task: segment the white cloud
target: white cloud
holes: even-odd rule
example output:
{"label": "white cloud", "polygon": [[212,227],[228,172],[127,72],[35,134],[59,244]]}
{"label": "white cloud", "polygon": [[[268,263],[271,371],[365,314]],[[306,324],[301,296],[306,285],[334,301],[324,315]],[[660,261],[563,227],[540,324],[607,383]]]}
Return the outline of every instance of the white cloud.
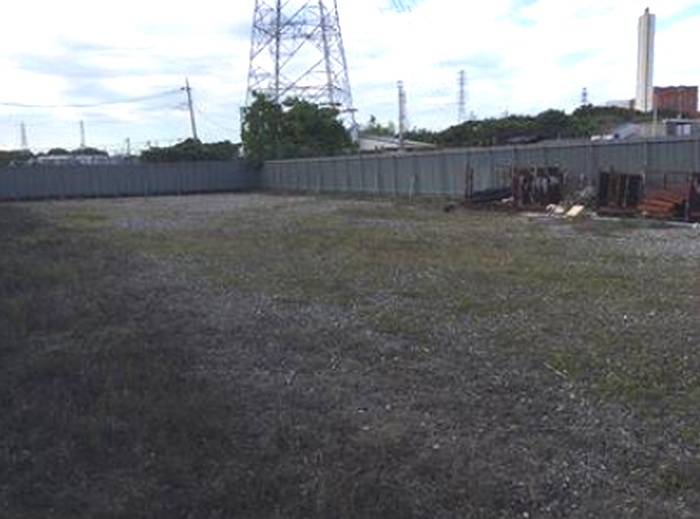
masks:
{"label": "white cloud", "polygon": [[[646,0],[538,0],[492,0],[480,3],[430,0],[415,3],[410,12],[394,13],[378,0],[338,0],[345,46],[358,119],[364,123],[372,113],[382,121],[397,120],[397,80],[405,81],[411,125],[441,129],[456,121],[459,69],[467,70],[469,90],[468,110],[482,117],[511,113],[536,113],[549,107],[570,110],[578,104],[581,89],[587,86],[592,102],[634,97],[637,19],[647,5]],[[11,20],[0,33],[0,102],[54,105],[103,101],[152,94],[181,87],[187,75],[193,88],[202,137],[209,140],[238,139],[239,110],[245,99],[249,49],[249,29],[255,2],[251,0],[227,9],[214,0],[157,2],[123,0],[108,10],[83,0],[46,1],[14,2],[4,8],[4,20]],[[161,141],[188,136],[189,126],[182,93],[147,103],[91,109],[33,110],[0,106],[0,147],[16,147],[19,143],[19,123],[26,120],[31,143],[36,147],[75,145],[77,121],[85,119],[90,141],[105,145],[122,146],[126,136],[135,141]],[[657,16],[655,84],[700,84],[700,64],[690,58],[694,36],[700,29],[700,13],[695,0],[667,0],[648,5]]]}

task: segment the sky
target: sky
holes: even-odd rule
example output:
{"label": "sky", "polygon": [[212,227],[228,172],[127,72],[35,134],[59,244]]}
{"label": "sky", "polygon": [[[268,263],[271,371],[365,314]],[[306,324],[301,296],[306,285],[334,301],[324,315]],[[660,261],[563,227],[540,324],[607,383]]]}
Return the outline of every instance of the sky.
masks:
{"label": "sky", "polygon": [[[455,0],[337,0],[350,83],[358,122],[364,125],[373,114],[381,123],[398,121],[397,81],[404,81],[409,127],[439,130],[458,123],[459,70],[465,70],[467,78],[467,113],[476,118],[498,117],[504,114],[536,114],[550,107],[569,112],[579,106],[584,86],[592,104],[635,97],[638,19],[647,6],[656,16],[654,83],[659,86],[700,84],[700,61],[691,59],[700,27],[700,4],[695,0],[490,0],[482,2],[462,2]],[[0,42],[0,150],[21,147],[23,126],[31,151],[40,152],[53,147],[79,148],[81,141],[80,121],[84,126],[85,144],[114,152],[137,151],[150,145],[167,146],[192,135],[184,85],[189,78],[199,139],[208,142],[240,139],[240,112],[245,103],[255,0],[224,3],[212,0],[185,1],[127,0],[99,5],[83,0],[27,0],[4,5]],[[289,10],[303,0],[287,0]]]}

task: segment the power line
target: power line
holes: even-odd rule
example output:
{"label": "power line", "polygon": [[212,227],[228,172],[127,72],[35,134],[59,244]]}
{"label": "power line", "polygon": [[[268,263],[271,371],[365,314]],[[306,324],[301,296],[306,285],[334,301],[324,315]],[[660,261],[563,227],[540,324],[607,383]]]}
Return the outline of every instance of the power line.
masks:
{"label": "power line", "polygon": [[[409,80],[412,86],[422,95],[436,101],[435,108],[441,107],[445,113],[454,108],[455,100],[449,93],[454,91],[453,70],[448,70],[442,63],[429,65],[419,73],[410,74]],[[418,15],[414,10],[420,3],[415,0],[408,0],[404,2],[400,0],[390,0],[388,9],[378,9],[383,16],[388,11],[400,15],[400,20],[408,26],[410,33],[421,33],[422,27],[416,25],[415,21]],[[418,18],[422,24],[435,24],[434,20],[422,16]],[[422,119],[436,120],[434,108],[429,115],[424,113]],[[441,120],[440,115],[436,117]]]}
{"label": "power line", "polygon": [[201,117],[198,120],[203,122],[204,124],[217,129],[221,133],[232,135],[238,131],[235,126],[228,126],[220,124],[214,120],[216,116],[211,116],[213,115],[208,113],[200,107],[195,106],[195,110],[199,113]]}
{"label": "power line", "polygon": [[22,108],[45,109],[74,108],[88,108],[115,105],[124,104],[130,104],[166,96],[181,92],[180,88],[146,96],[142,96],[117,100],[94,103],[70,104],[38,105],[40,104],[29,104],[13,102],[0,102],[0,106]]}

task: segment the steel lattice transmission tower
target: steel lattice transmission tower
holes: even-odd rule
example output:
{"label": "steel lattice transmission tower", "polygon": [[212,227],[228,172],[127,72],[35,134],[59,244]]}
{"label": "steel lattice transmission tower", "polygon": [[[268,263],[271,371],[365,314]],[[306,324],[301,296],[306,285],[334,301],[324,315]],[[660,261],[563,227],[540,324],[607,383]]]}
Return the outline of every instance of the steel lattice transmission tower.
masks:
{"label": "steel lattice transmission tower", "polygon": [[354,110],[336,0],[256,0],[253,20],[246,106],[250,106],[254,92],[260,93],[277,102],[281,102],[290,97],[295,97],[324,106],[331,106],[338,109],[344,121],[354,130],[355,126]]}

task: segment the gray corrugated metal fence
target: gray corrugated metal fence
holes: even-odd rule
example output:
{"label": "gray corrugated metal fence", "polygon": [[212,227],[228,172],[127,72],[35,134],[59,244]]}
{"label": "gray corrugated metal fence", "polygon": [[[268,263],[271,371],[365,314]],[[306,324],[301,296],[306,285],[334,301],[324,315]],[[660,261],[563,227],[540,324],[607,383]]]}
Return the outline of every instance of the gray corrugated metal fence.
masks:
{"label": "gray corrugated metal fence", "polygon": [[272,161],[265,164],[261,185],[262,189],[324,193],[340,193],[385,196],[434,196],[456,198],[464,196],[468,169],[473,171],[474,191],[503,186],[509,168],[530,167],[559,167],[565,171],[569,186],[574,188],[596,184],[599,170],[613,168],[618,171],[634,173],[646,171],[648,185],[653,186],[660,183],[660,174],[664,171],[700,171],[700,141],[696,137],[637,141],[559,143],[474,149],[464,149],[414,153],[336,157],[319,159]]}
{"label": "gray corrugated metal fence", "polygon": [[34,166],[0,169],[0,200],[51,198],[137,196],[254,190],[278,190],[315,193],[333,193],[400,197],[425,196],[460,198],[464,196],[468,171],[473,172],[473,187],[475,191],[504,186],[511,168],[530,167],[558,167],[564,170],[570,189],[595,184],[600,170],[609,168],[628,173],[645,172],[648,187],[660,187],[664,172],[700,172],[700,140],[695,137],[638,141],[582,143],[555,143],[538,145],[473,149],[456,149],[418,153],[355,156],[267,162],[261,174],[247,170],[243,161],[87,166]]}
{"label": "gray corrugated metal fence", "polygon": [[13,200],[51,198],[138,196],[253,190],[259,187],[259,175],[248,170],[242,161],[207,162],[151,164],[97,165],[55,166],[39,165],[0,169],[0,200]]}

